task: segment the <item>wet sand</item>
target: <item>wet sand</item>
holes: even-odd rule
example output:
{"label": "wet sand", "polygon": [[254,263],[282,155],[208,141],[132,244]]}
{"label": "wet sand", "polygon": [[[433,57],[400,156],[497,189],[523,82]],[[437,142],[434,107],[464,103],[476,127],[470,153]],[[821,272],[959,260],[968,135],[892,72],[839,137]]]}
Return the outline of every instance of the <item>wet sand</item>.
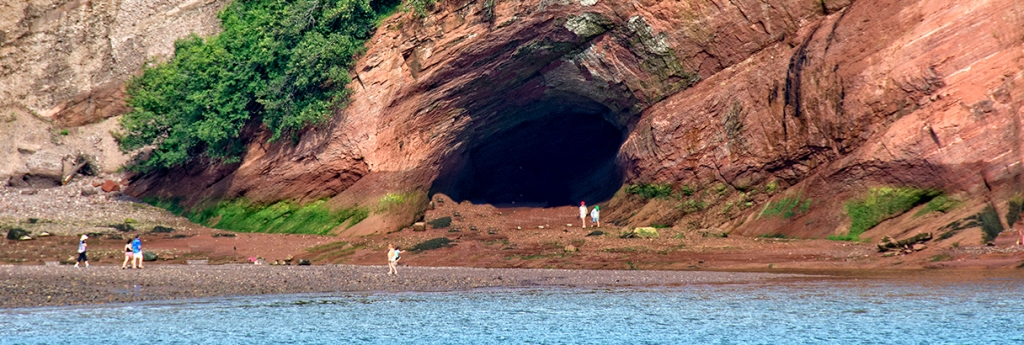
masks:
{"label": "wet sand", "polygon": [[119,266],[93,266],[89,268],[76,268],[67,265],[51,266],[10,265],[0,267],[0,308],[9,308],[131,302],[225,296],[303,293],[432,291],[455,291],[482,288],[594,288],[676,286],[691,284],[746,283],[806,279],[807,275],[791,274],[693,271],[653,271],[467,268],[455,267],[418,267],[400,266],[400,276],[388,276],[386,266],[323,265],[305,266],[231,265],[153,265],[144,269],[122,271]]}

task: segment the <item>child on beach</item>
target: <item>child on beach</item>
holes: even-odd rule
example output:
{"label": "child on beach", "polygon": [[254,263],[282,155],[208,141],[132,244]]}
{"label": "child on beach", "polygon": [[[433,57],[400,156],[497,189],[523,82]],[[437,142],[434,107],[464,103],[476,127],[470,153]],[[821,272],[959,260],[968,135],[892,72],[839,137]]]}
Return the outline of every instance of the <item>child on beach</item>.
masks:
{"label": "child on beach", "polygon": [[131,243],[131,247],[133,258],[133,268],[137,268],[139,269],[143,268],[142,261],[143,263],[143,254],[141,250],[141,241],[138,234],[134,238]]}
{"label": "child on beach", "polygon": [[586,224],[587,208],[584,201],[581,201],[579,210],[583,228],[586,228]]}
{"label": "child on beach", "polygon": [[122,265],[122,269],[126,269],[129,262],[132,261],[133,257],[132,244],[133,240],[128,240],[125,245],[124,247],[125,253],[125,257],[124,261]]}
{"label": "child on beach", "polygon": [[396,247],[392,244],[389,244],[388,259],[389,270],[388,275],[398,275],[397,268],[397,263],[399,260],[401,251]]}
{"label": "child on beach", "polygon": [[75,266],[76,268],[80,266],[78,265],[83,262],[85,263],[85,267],[89,267],[86,251],[87,251],[87,245],[86,241],[89,237],[87,235],[83,234],[80,239],[78,251],[78,257]]}
{"label": "child on beach", "polygon": [[599,217],[600,211],[599,205],[595,205],[590,214],[592,219],[592,223],[595,224],[596,227],[600,227]]}

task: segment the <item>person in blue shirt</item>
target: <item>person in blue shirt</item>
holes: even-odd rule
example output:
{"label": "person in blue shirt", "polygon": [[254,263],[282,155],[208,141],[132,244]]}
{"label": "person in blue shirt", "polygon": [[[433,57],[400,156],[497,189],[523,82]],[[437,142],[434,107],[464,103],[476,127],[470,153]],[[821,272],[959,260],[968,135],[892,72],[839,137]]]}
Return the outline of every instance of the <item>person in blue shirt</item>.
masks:
{"label": "person in blue shirt", "polygon": [[132,239],[131,247],[133,255],[133,268],[137,268],[139,269],[143,268],[142,261],[143,263],[143,256],[141,248],[141,240],[137,234],[133,240]]}
{"label": "person in blue shirt", "polygon": [[591,212],[590,213],[592,220],[592,224],[596,224],[596,227],[600,227],[599,216],[600,214],[600,210],[599,205],[595,205]]}

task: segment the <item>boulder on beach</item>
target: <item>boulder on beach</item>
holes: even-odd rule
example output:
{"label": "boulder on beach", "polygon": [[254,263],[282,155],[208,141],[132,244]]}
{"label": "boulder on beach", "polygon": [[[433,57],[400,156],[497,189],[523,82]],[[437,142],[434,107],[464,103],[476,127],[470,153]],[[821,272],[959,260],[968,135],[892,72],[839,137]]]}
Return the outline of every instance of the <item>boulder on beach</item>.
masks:
{"label": "boulder on beach", "polygon": [[155,261],[158,259],[158,255],[154,252],[150,251],[143,251],[143,261]]}
{"label": "boulder on beach", "polygon": [[101,188],[103,191],[108,193],[111,192],[119,191],[121,190],[120,185],[111,180],[107,180],[102,183]]}
{"label": "boulder on beach", "polygon": [[18,228],[12,228],[14,229],[9,229],[6,236],[8,240],[20,240],[23,236],[27,236],[29,234],[26,230]]}

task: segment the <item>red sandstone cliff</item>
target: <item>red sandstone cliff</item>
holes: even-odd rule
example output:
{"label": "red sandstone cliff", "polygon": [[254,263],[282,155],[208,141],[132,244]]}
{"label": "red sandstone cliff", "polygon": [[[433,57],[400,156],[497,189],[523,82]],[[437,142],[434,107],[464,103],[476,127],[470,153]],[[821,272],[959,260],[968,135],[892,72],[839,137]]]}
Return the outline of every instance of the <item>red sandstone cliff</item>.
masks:
{"label": "red sandstone cliff", "polygon": [[[625,224],[664,222],[699,228],[718,228],[740,234],[782,233],[804,237],[821,237],[845,231],[844,202],[873,186],[889,185],[939,189],[969,201],[954,219],[1021,190],[1021,103],[1024,87],[1024,4],[1013,0],[966,1],[946,0],[920,1],[873,0],[833,1],[764,0],[630,1],[442,1],[425,19],[402,13],[385,22],[356,66],[352,104],[337,112],[329,126],[307,130],[297,145],[254,142],[241,164],[224,167],[197,167],[166,175],[142,177],[131,186],[132,193],[162,196],[185,196],[190,203],[243,196],[258,201],[332,199],[333,205],[371,204],[388,192],[419,192],[418,208],[425,205],[427,192],[470,193],[459,186],[488,177],[466,171],[489,168],[488,174],[513,177],[490,158],[506,148],[492,143],[501,138],[535,151],[565,147],[580,135],[567,130],[508,136],[518,128],[560,127],[559,114],[569,113],[604,121],[624,137],[612,167],[595,166],[584,178],[567,181],[570,195],[600,195],[597,185],[611,180],[691,186],[697,193],[685,199],[644,201],[616,192],[605,216]],[[771,200],[797,194],[815,201],[806,214],[783,220],[758,219],[759,210]],[[348,231],[352,235],[407,225],[415,215],[414,211],[401,214],[377,214]]]}

